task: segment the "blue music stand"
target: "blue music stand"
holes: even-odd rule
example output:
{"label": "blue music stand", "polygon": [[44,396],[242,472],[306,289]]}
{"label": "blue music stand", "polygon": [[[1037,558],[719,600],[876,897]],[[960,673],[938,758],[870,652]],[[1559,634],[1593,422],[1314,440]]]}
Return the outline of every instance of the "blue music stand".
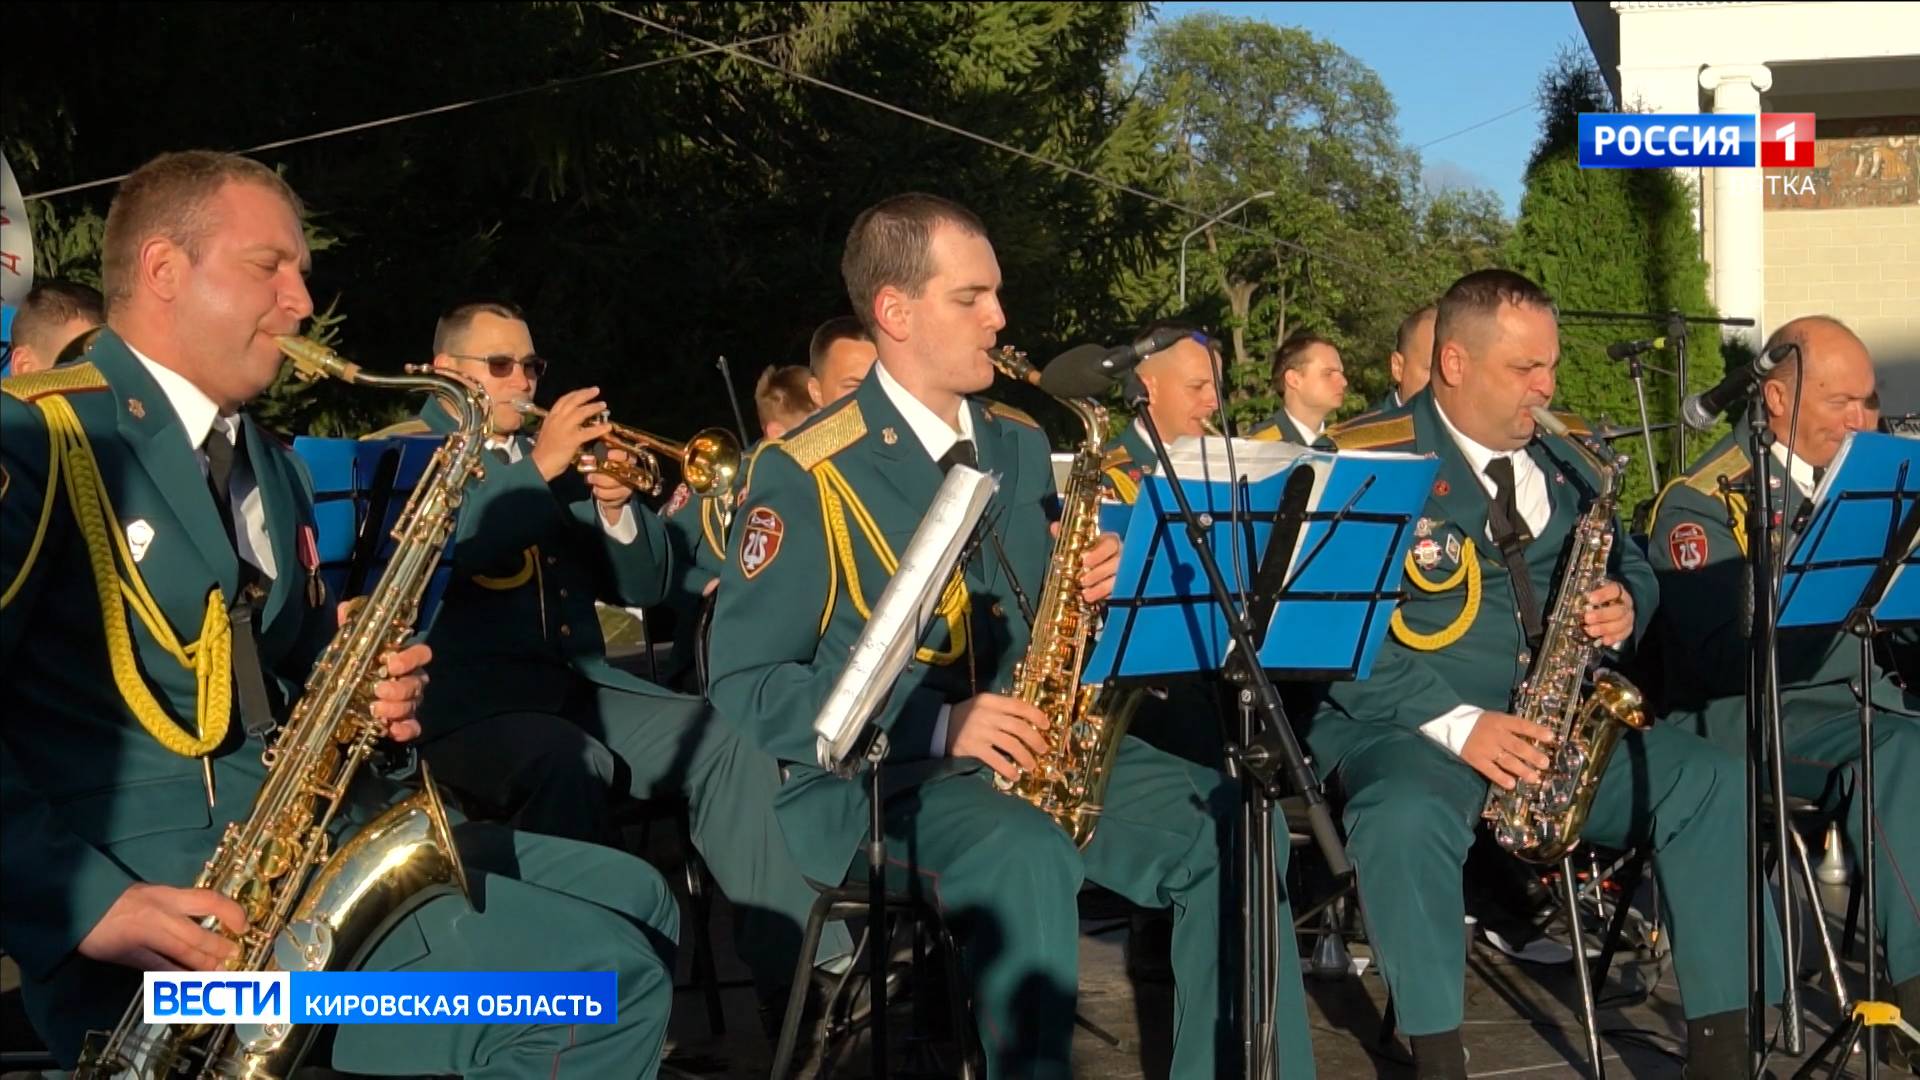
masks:
{"label": "blue music stand", "polygon": [[[1420,513],[1439,467],[1439,460],[1306,452],[1290,467],[1258,481],[1180,480],[1190,504],[1211,519],[1208,542],[1260,636],[1259,663],[1279,680],[1332,680],[1366,677],[1383,642],[1393,607],[1401,597],[1398,581],[1413,519]],[[1210,673],[1225,669],[1232,638],[1211,594],[1167,477],[1148,476],[1128,522],[1118,572],[1104,628],[1084,669],[1086,682]]]}
{"label": "blue music stand", "polygon": [[[368,582],[377,579],[394,551],[392,530],[442,439],[437,436],[399,436],[374,440],[310,437],[296,437],[292,449],[306,464],[314,482],[317,543],[321,577],[332,597],[345,600],[362,594]],[[450,552],[444,554],[422,601],[419,626],[429,625],[452,574]]]}
{"label": "blue music stand", "polygon": [[[1920,623],[1920,558],[1916,557],[1916,537],[1920,535],[1920,441],[1884,434],[1857,432],[1850,434],[1813,497],[1809,525],[1788,555],[1782,572],[1779,628],[1835,627],[1859,640],[1861,761],[1859,794],[1863,809],[1861,863],[1864,917],[1867,931],[1866,994],[1849,1019],[1818,1047],[1795,1076],[1808,1076],[1831,1053],[1864,1038],[1868,1076],[1874,1075],[1879,1061],[1875,1028],[1887,1021],[1867,1022],[1875,1013],[1861,1007],[1880,1003],[1876,910],[1876,836],[1874,790],[1873,638],[1881,629]],[[1836,1058],[1835,1075],[1846,1058]]]}

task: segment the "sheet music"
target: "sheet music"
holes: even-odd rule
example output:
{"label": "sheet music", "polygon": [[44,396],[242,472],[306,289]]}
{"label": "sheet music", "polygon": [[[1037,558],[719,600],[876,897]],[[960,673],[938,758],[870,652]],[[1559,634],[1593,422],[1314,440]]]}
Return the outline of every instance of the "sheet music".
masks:
{"label": "sheet music", "polygon": [[998,483],[998,479],[963,465],[952,466],[899,561],[898,568],[873,606],[871,616],[851,650],[848,661],[816,716],[817,758],[823,768],[848,776],[848,758],[874,714],[880,710],[893,686],[907,666],[939,604],[945,587]]}

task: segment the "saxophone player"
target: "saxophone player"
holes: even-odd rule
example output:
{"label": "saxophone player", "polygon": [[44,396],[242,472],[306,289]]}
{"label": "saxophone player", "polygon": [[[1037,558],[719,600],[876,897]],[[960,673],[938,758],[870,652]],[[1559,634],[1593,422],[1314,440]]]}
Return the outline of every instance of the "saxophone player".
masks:
{"label": "saxophone player", "polygon": [[[280,370],[275,334],[291,334],[312,311],[298,197],[272,169],[238,156],[195,151],[158,156],[125,180],[110,207],[103,248],[109,323],[82,364],[6,381],[0,405],[0,657],[9,672],[9,704],[0,732],[0,942],[22,967],[25,1005],[36,1030],[64,1067],[73,1067],[86,1031],[112,1029],[148,970],[215,970],[236,951],[229,934],[245,928],[241,907],[216,891],[189,888],[228,824],[245,818],[263,779],[261,728],[283,719],[336,626],[336,609],[319,586],[311,486],[297,460],[241,410]],[[371,947],[368,970],[617,970],[622,999],[615,1026],[339,1026],[330,1062],[351,1072],[516,1077],[533,1070],[582,1077],[655,1072],[670,1006],[675,903],[665,881],[645,863],[618,852],[491,827],[459,823],[454,836],[481,912],[456,896],[428,900]],[[415,738],[429,649],[416,644],[393,655],[372,709],[397,741]],[[360,823],[398,790],[363,772],[340,824]],[[243,592],[260,605],[256,622],[229,613]],[[98,490],[54,480],[96,469]],[[231,660],[220,660],[216,641],[231,634]],[[210,915],[227,934],[201,928]]]}
{"label": "saxophone player", "polygon": [[[817,768],[812,721],[891,572],[951,462],[972,464],[1001,478],[985,517],[994,535],[965,566],[965,590],[951,592],[877,722],[889,732],[885,818],[894,887],[916,891],[938,906],[960,936],[988,1071],[993,1077],[1068,1077],[1077,979],[1077,892],[1093,880],[1143,906],[1175,908],[1175,1076],[1214,1076],[1231,1041],[1221,1007],[1221,928],[1222,848],[1230,839],[1238,799],[1220,774],[1178,761],[1130,737],[1123,741],[1100,826],[1083,852],[1045,812],[994,788],[995,775],[1013,780],[1045,751],[1043,712],[1003,693],[1030,637],[1021,598],[1040,598],[1052,544],[1046,506],[1055,492],[1046,439],[1027,415],[973,398],[993,382],[989,353],[1003,324],[998,266],[984,227],[969,210],[935,196],[909,193],[863,211],[851,228],[842,264],[852,307],[873,334],[879,362],[859,388],[780,441],[765,443],[750,465],[717,600],[712,695],[717,708],[783,764],[779,822],[804,872],[823,885],[840,885],[858,853],[868,816],[864,780],[841,780]],[[1118,537],[1104,536],[1088,552],[1079,586],[1090,600],[1105,599],[1117,571]],[[1282,1014],[1281,1023],[1297,1024],[1305,1046],[1304,1013]],[[1310,1061],[1288,1061],[1286,1069],[1311,1071]]]}
{"label": "saxophone player", "polygon": [[[1344,820],[1372,940],[1423,1077],[1463,1077],[1463,865],[1491,785],[1537,780],[1549,761],[1536,744],[1552,731],[1506,711],[1534,661],[1539,622],[1551,611],[1557,564],[1597,480],[1572,446],[1537,430],[1530,412],[1553,398],[1559,349],[1555,307],[1538,286],[1517,273],[1484,269],[1457,280],[1438,303],[1435,360],[1429,392],[1339,432],[1338,447],[1434,454],[1443,462],[1405,558],[1404,595],[1370,679],[1332,684],[1312,719],[1308,745],[1347,792]],[[1626,735],[1602,778],[1584,834],[1609,846],[1650,845],[1673,931],[1675,969],[1688,1019],[1689,1077],[1746,1076],[1745,1000],[1744,921],[1727,917],[1724,887],[1744,876],[1743,765],[1739,759],[1671,726]],[[1626,646],[1643,631],[1657,600],[1654,572],[1615,521],[1609,581],[1588,595],[1580,629],[1603,646]]]}

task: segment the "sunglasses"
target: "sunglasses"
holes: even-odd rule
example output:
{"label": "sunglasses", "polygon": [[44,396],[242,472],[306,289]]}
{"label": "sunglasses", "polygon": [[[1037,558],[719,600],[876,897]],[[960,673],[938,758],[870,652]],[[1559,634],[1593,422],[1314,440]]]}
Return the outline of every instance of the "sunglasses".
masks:
{"label": "sunglasses", "polygon": [[491,377],[503,379],[509,377],[517,364],[522,369],[528,379],[537,381],[545,374],[549,363],[545,358],[533,354],[519,358],[503,354],[480,356],[456,354],[447,354],[456,360],[484,362]]}

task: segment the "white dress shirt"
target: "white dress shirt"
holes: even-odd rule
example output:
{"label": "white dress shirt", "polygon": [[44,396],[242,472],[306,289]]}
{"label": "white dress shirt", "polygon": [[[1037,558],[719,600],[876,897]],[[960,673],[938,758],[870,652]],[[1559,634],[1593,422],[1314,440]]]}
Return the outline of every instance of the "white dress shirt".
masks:
{"label": "white dress shirt", "polygon": [[[876,363],[873,368],[873,376],[931,458],[937,463],[960,439],[973,440],[974,434],[970,408],[963,398],[959,412],[959,432],[948,426],[946,422],[897,382],[889,373],[884,363]],[[938,713],[933,730],[930,756],[945,756],[951,705],[943,705]]]}
{"label": "white dress shirt", "polygon": [[[153,360],[129,344],[128,348],[157,383],[181,425],[205,477],[210,469],[203,447],[206,439],[215,431],[237,447],[242,425],[238,415],[221,416],[217,405],[187,378]],[[237,532],[236,545],[237,553],[270,580],[277,578],[277,564],[267,530],[262,498],[249,459],[238,459],[231,478],[230,497]]]}
{"label": "white dress shirt", "polygon": [[1318,438],[1326,432],[1326,425],[1323,419],[1315,429],[1310,432],[1308,430],[1309,426],[1288,410],[1283,409],[1295,428],[1304,433],[1308,433],[1310,438]]}
{"label": "white dress shirt", "polygon": [[[1814,476],[1814,467],[1795,454],[1788,472],[1803,498],[1810,498],[1817,486]],[[1770,448],[1777,465],[1788,466],[1788,454],[1784,442],[1775,441]]]}
{"label": "white dress shirt", "polygon": [[[1524,448],[1511,451],[1495,451],[1468,437],[1452,424],[1436,400],[1435,407],[1443,425],[1462,453],[1490,499],[1494,497],[1498,486],[1486,472],[1486,467],[1494,458],[1505,457],[1513,461],[1516,506],[1529,529],[1536,536],[1544,531],[1551,519],[1552,507],[1545,472]],[[1462,704],[1421,726],[1421,732],[1458,756],[1484,710],[1467,704]]]}
{"label": "white dress shirt", "polygon": [[[600,523],[604,532],[619,544],[631,544],[638,536],[638,526],[630,502],[622,505],[620,514],[615,521],[609,522],[603,513],[599,513],[596,500],[596,518]],[[524,456],[519,439],[510,437],[499,437],[489,441],[489,447],[503,450],[510,463],[518,463]]]}

